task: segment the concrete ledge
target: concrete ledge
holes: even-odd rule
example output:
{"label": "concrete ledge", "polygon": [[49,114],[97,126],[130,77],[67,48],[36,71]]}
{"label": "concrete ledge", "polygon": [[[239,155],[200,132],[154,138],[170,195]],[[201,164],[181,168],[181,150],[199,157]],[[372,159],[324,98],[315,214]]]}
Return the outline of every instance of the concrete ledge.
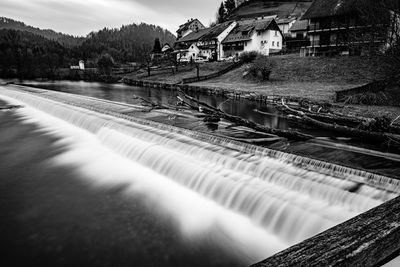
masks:
{"label": "concrete ledge", "polygon": [[358,266],[378,266],[383,263],[400,249],[400,197],[399,197],[358,216],[350,220],[332,228],[320,234],[302,242],[267,259],[259,263],[252,265],[252,267],[301,266],[347,266],[351,267]]}

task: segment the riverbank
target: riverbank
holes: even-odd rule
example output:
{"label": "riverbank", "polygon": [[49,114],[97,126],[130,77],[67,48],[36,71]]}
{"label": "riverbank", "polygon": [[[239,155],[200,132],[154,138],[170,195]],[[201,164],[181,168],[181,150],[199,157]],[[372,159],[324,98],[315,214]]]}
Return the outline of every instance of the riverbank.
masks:
{"label": "riverbank", "polygon": [[355,88],[384,77],[386,65],[382,58],[355,57],[338,57],[330,58],[300,57],[294,54],[271,57],[276,64],[269,81],[260,81],[244,76],[249,65],[244,65],[229,72],[219,77],[186,85],[179,85],[179,77],[186,74],[175,75],[171,78],[170,73],[154,74],[147,78],[137,79],[141,77],[133,75],[124,77],[124,82],[132,85],[171,89],[178,89],[196,92],[200,91],[210,94],[220,95],[232,98],[244,98],[256,101],[268,101],[281,98],[296,102],[305,100],[321,104],[329,103],[332,107],[332,111],[348,116],[374,118],[380,116],[385,116],[394,121],[400,114],[400,107],[383,105],[355,105],[340,103],[336,103],[336,92],[349,89]]}

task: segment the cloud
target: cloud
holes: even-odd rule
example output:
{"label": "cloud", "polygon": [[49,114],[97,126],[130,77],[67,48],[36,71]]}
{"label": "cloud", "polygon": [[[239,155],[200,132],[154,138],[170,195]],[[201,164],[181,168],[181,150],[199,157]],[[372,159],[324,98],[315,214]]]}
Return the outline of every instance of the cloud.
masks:
{"label": "cloud", "polygon": [[85,35],[92,31],[106,27],[113,28],[119,27],[124,24],[138,23],[143,22],[158,25],[171,31],[175,32],[179,25],[183,23],[190,18],[198,18],[206,25],[213,19],[216,9],[219,4],[219,0],[170,0],[166,1],[158,0],[55,0],[1,0],[0,5],[1,15],[25,22],[25,23],[36,27],[45,28],[50,28],[54,30],[76,35]]}

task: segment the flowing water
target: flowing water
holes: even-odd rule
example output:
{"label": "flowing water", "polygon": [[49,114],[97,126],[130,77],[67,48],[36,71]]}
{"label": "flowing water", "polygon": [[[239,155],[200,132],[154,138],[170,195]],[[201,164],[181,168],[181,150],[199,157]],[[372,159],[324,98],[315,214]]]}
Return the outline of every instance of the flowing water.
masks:
{"label": "flowing water", "polygon": [[[8,137],[3,143],[14,155],[2,154],[0,159],[4,160],[0,170],[6,174],[5,180],[20,179],[29,185],[42,181],[46,187],[55,175],[50,184],[62,193],[53,194],[54,199],[42,199],[48,190],[37,191],[33,196],[25,192],[21,197],[30,195],[33,203],[41,202],[28,208],[15,204],[17,210],[25,210],[14,219],[19,223],[41,209],[35,206],[56,204],[48,210],[56,213],[49,220],[41,223],[60,230],[75,224],[79,227],[87,227],[98,232],[90,234],[86,231],[81,231],[82,237],[65,237],[61,233],[51,240],[42,240],[43,249],[38,252],[40,256],[55,239],[60,247],[58,261],[83,262],[77,255],[86,251],[92,260],[87,264],[96,265],[141,261],[140,266],[230,266],[251,264],[355,216],[397,196],[400,191],[400,183],[386,177],[237,142],[138,118],[124,119],[83,108],[78,105],[68,105],[30,93],[21,92],[3,87],[0,93],[0,100],[13,104],[22,104],[23,108],[7,112],[6,116],[14,116],[18,124],[2,125],[3,138]],[[67,215],[72,213],[72,218],[56,219],[58,214],[55,210],[66,190],[70,190],[70,184],[76,184],[78,201],[73,199],[74,207],[82,212],[80,217],[66,207]],[[120,256],[104,253],[104,246],[114,253],[117,248],[123,247]],[[21,122],[35,130],[20,133]],[[70,245],[82,240],[85,244],[81,250]],[[22,237],[22,243],[38,244],[28,238],[29,242]],[[107,241],[98,238],[104,230]],[[71,190],[69,197],[74,199],[75,190]],[[17,148],[9,146],[11,142],[17,142]],[[40,154],[31,155],[31,147]],[[89,222],[75,222],[77,217]],[[125,229],[130,216],[134,217]],[[78,99],[70,96],[70,102]],[[114,233],[118,234],[116,238],[110,238]],[[87,191],[87,201],[83,191]],[[14,158],[17,163],[10,164]],[[55,186],[59,181],[61,188]]]}
{"label": "flowing water", "polygon": [[[149,112],[135,112],[134,116],[198,131],[212,133],[216,135],[232,137],[240,140],[253,139],[264,140],[257,144],[297,154],[307,155],[317,159],[383,174],[399,178],[400,168],[399,160],[395,160],[370,153],[369,149],[382,152],[400,153],[398,150],[393,150],[393,146],[388,146],[384,144],[367,144],[355,138],[342,138],[331,133],[299,125],[287,119],[272,106],[264,103],[252,102],[245,99],[235,100],[220,96],[193,93],[192,96],[202,101],[219,108],[230,114],[239,116],[266,126],[285,130],[289,128],[299,130],[313,135],[322,140],[321,142],[301,142],[285,141],[263,134],[257,133],[250,129],[236,126],[227,121],[223,120],[217,124],[208,124],[203,122],[202,113],[176,107],[177,99],[175,91],[161,89],[137,87],[120,84],[109,84],[88,82],[54,81],[39,82],[35,81],[13,81],[27,85],[57,91],[93,97],[135,105],[144,104],[138,97],[155,103],[170,107],[170,110],[153,110]],[[357,147],[366,148],[364,152],[357,151]],[[325,141],[331,142],[328,146]],[[336,146],[341,143],[341,148]]]}

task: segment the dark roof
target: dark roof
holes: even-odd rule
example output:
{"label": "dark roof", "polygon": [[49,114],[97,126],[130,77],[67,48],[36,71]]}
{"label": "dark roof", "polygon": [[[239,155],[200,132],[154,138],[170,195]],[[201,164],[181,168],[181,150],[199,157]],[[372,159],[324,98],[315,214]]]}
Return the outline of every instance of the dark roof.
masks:
{"label": "dark roof", "polygon": [[246,20],[242,20],[237,22],[238,24],[224,40],[223,43],[229,43],[243,41],[251,40],[251,36],[254,30],[255,31],[261,31],[269,29],[271,25],[275,25],[277,30],[279,30],[279,28],[276,23],[276,22],[273,17],[268,17],[270,18],[254,20],[256,19]]}
{"label": "dark roof", "polygon": [[229,22],[226,22],[216,25],[209,30],[206,34],[201,37],[201,40],[207,40],[216,38],[224,31],[234,22],[231,21],[227,21]]}
{"label": "dark roof", "polygon": [[288,24],[293,21],[297,19],[295,18],[283,18],[281,19],[276,19],[276,21],[278,25],[281,24]]}
{"label": "dark roof", "polygon": [[187,30],[192,23],[196,21],[201,24],[201,22],[197,19],[192,19],[187,22],[179,26],[179,30],[178,28],[177,33],[181,32],[182,31]]}
{"label": "dark roof", "polygon": [[299,20],[295,22],[289,30],[290,31],[292,32],[297,31],[306,31],[308,27],[308,20]]}
{"label": "dark roof", "polygon": [[209,28],[204,28],[206,29],[202,29],[195,32],[192,32],[185,36],[177,40],[176,43],[183,42],[193,42],[197,41],[202,37],[208,33],[211,29]]}

